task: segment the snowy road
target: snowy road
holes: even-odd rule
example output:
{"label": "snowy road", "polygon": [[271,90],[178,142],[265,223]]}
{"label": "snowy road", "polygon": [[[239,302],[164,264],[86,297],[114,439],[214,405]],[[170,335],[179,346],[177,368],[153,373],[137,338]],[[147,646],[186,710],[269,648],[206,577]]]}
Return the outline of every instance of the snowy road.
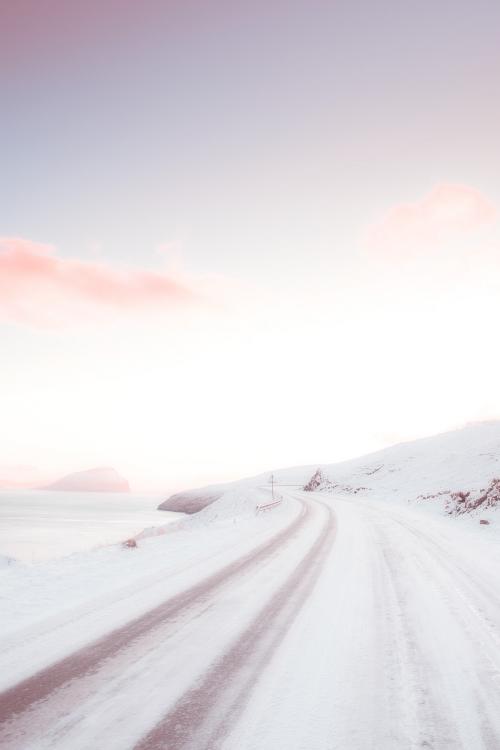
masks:
{"label": "snowy road", "polygon": [[139,616],[6,690],[0,697],[0,746],[6,750],[81,750],[102,747],[112,750],[167,748],[171,750],[363,750],[449,749],[496,750],[500,747],[500,553],[494,539],[416,510],[362,499],[330,499],[325,494],[294,493],[289,520],[281,529]]}

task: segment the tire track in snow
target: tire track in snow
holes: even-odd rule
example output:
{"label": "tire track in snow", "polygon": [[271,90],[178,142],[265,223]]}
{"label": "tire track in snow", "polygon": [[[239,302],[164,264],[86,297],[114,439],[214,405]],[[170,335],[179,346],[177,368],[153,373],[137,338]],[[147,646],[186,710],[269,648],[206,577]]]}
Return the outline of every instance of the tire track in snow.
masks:
{"label": "tire track in snow", "polygon": [[285,582],[272,597],[230,649],[223,654],[196,686],[187,691],[168,714],[135,746],[135,750],[213,750],[221,746],[227,733],[245,707],[246,699],[257,682],[262,671],[267,664],[311,592],[321,571],[334,539],[336,529],[332,510],[324,504],[317,502],[324,509],[325,521],[319,535],[299,564]]}
{"label": "tire track in snow", "polygon": [[[474,748],[488,750],[497,750],[500,738],[498,716],[500,705],[497,689],[491,678],[493,674],[499,674],[500,663],[493,644],[488,642],[488,637],[494,636],[480,616],[480,610],[473,602],[482,592],[480,588],[474,592],[469,579],[454,557],[450,558],[438,543],[427,534],[387,512],[383,515],[393,523],[393,528],[376,524],[387,569],[387,582],[393,588],[401,614],[399,621],[403,629],[405,648],[404,668],[407,672],[406,684],[412,688],[413,696],[406,696],[414,711],[414,746],[454,750]],[[409,584],[418,587],[427,600],[430,618],[427,622],[423,614],[420,623],[427,632],[427,636],[417,627],[415,617],[415,601],[408,588]],[[442,637],[444,628],[449,633],[450,643],[462,644],[464,648],[449,645]],[[437,649],[430,634],[434,626],[434,639],[441,639],[441,651]],[[474,654],[474,667],[466,661],[472,650]],[[465,678],[468,687],[466,693],[461,692],[460,686]],[[465,674],[461,669],[456,656],[463,657]],[[467,713],[476,717],[473,723],[467,721]],[[459,715],[456,707],[462,704]]]}
{"label": "tire track in snow", "polygon": [[286,527],[271,538],[247,554],[191,587],[101,638],[17,684],[0,694],[0,725],[5,725],[14,720],[19,720],[22,714],[30,710],[38,703],[49,699],[52,694],[69,683],[96,672],[104,662],[117,655],[135,641],[196,604],[205,601],[215,592],[272,555],[297,534],[308,520],[311,513],[311,506],[301,501],[303,506],[299,516]]}

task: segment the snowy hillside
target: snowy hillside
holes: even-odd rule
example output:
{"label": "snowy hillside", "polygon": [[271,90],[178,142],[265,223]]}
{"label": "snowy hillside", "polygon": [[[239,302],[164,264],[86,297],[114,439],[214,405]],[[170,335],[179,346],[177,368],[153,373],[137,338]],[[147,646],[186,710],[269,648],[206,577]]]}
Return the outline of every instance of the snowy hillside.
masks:
{"label": "snowy hillside", "polygon": [[470,512],[491,510],[500,504],[500,422],[471,423],[463,429],[412,442],[404,443],[364,457],[334,465],[320,467],[319,483],[315,490],[328,492],[353,493],[363,493],[378,499],[395,499],[406,502],[432,503],[452,515]]}
{"label": "snowy hillside", "polygon": [[92,469],[74,473],[67,475],[43,489],[51,490],[75,492],[130,492],[129,482],[119,475],[114,468],[106,467],[99,467]]}
{"label": "snowy hillside", "polygon": [[[340,463],[284,469],[272,472],[278,487],[291,486],[341,495],[360,495],[379,500],[392,500],[427,504],[449,514],[489,512],[500,506],[500,421],[470,423],[458,430],[415,441],[399,444],[365,456]],[[225,485],[217,485],[174,495],[160,505],[160,509],[195,512],[212,503],[228,491],[236,488],[264,486],[269,484],[271,472]]]}
{"label": "snowy hillside", "polygon": [[148,528],[125,542],[34,564],[0,562],[3,605],[0,632],[4,646],[0,655],[0,745],[3,750],[23,750],[104,747],[108,750],[196,749],[285,750],[407,750],[426,747],[441,750],[492,750],[500,747],[500,707],[498,689],[500,671],[499,524],[495,522],[495,479],[499,476],[500,423],[485,423],[435,437],[395,446],[362,458],[333,465],[298,467],[269,473],[237,482],[179,494],[170,503],[189,503],[190,514],[162,527]]}

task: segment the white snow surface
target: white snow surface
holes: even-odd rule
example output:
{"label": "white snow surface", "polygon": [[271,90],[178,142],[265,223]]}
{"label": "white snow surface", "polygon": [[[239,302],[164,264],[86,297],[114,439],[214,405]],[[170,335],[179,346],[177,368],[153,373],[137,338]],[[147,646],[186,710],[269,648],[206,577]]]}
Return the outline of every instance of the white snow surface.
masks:
{"label": "white snow surface", "polygon": [[[399,444],[362,457],[334,464],[319,464],[276,470],[226,485],[215,485],[180,494],[193,498],[220,496],[231,487],[256,487],[269,485],[272,474],[279,488],[302,489],[319,468],[327,482],[319,488],[329,492],[333,484],[337,493],[363,493],[381,501],[417,502],[428,509],[443,512],[451,494],[458,492],[478,493],[487,489],[492,480],[500,477],[500,421],[495,420],[468,424],[462,429],[414,441]],[[476,513],[487,519],[495,517],[498,511],[490,508],[484,514],[480,508]]]}
{"label": "white snow surface", "polygon": [[[482,423],[455,432],[393,447],[361,459],[320,467],[327,480],[315,493],[301,491],[318,466],[275,471],[275,506],[266,474],[218,488],[220,498],[193,516],[138,536],[138,548],[109,547],[33,566],[17,564],[0,567],[2,602],[0,673],[0,691],[9,688],[129,623],[174,597],[186,595],[186,604],[85,672],[78,673],[43,699],[7,719],[0,735],[3,750],[78,750],[171,747],[180,750],[368,750],[497,750],[500,746],[500,517],[497,506],[488,509],[489,526],[479,524],[484,512],[449,517],[442,496],[424,501],[417,497],[445,491],[481,491],[499,474],[500,423]],[[198,585],[223,571],[231,572],[220,584],[196,595]],[[267,553],[254,555],[279,533],[284,538]],[[332,516],[334,533],[327,532]]]}
{"label": "white snow surface", "polygon": [[298,510],[290,501],[270,514],[256,514],[256,500],[262,495],[252,490],[248,493],[229,492],[221,500],[218,508],[208,508],[197,516],[148,530],[137,535],[138,547],[133,550],[114,545],[28,566],[18,562],[0,567],[0,589],[3,606],[0,624],[0,638],[5,649],[0,657],[0,690],[96,638],[154,606],[239,556],[283,527]]}

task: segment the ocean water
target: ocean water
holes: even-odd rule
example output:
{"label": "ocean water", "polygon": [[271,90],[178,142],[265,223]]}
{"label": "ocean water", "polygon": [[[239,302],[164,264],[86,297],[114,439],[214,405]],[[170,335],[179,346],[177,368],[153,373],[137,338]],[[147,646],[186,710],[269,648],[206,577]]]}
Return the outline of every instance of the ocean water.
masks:
{"label": "ocean water", "polygon": [[157,506],[166,496],[137,495],[130,493],[102,493],[35,491],[0,491],[0,555],[28,562],[36,562],[65,556],[76,552],[122,541],[151,526],[159,526],[179,519],[181,514],[155,510]]}

